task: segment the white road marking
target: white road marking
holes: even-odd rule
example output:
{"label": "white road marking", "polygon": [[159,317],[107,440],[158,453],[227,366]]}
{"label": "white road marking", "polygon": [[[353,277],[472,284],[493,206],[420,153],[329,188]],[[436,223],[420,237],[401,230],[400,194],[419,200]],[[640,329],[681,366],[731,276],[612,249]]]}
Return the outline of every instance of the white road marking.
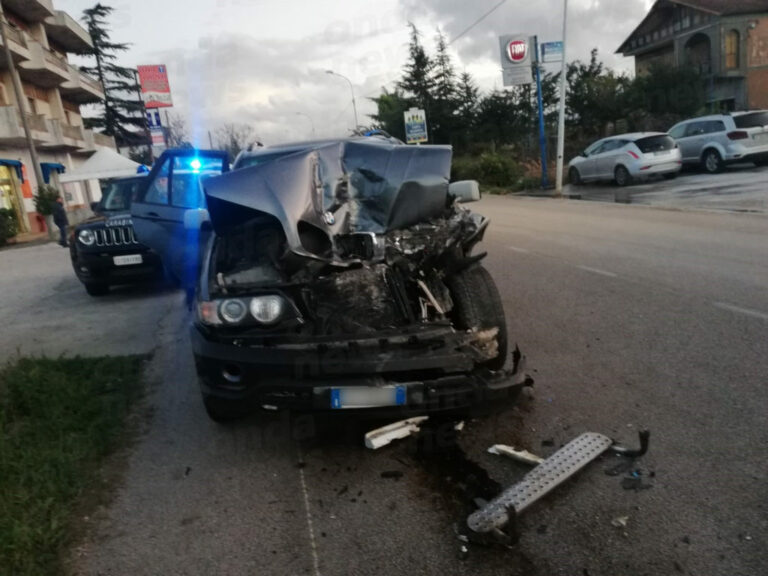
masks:
{"label": "white road marking", "polygon": [[526,249],[514,246],[508,246],[508,249],[515,252],[522,253],[529,253],[530,251]]}
{"label": "white road marking", "polygon": [[757,310],[749,309],[726,303],[720,302],[714,302],[713,305],[718,308],[729,311],[748,316],[768,321],[768,314]]}
{"label": "white road marking", "polygon": [[[314,573],[315,576],[321,576],[317,546],[317,542],[315,536],[313,522],[313,517],[311,511],[309,497],[305,475],[303,468],[299,468],[300,479],[303,496],[311,550],[313,559]],[[303,462],[304,460],[300,449],[298,448],[299,462]]]}
{"label": "white road marking", "polygon": [[585,271],[604,276],[614,278],[618,276],[618,275],[612,272],[606,271],[601,269],[580,265],[576,267]]}

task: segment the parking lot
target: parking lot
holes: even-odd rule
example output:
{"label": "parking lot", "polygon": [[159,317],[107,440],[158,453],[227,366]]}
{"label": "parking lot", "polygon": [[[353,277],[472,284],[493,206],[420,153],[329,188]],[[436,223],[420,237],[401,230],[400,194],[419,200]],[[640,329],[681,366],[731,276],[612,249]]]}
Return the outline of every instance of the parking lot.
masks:
{"label": "parking lot", "polygon": [[595,183],[582,186],[567,186],[567,194],[580,195],[583,200],[609,202],[620,202],[669,208],[712,210],[723,210],[737,212],[753,212],[768,213],[768,169],[756,167],[752,164],[728,166],[721,174],[709,175],[693,169],[685,169],[676,180],[653,179],[620,189],[611,183]]}
{"label": "parking lot", "polygon": [[107,354],[153,352],[147,408],[152,415],[136,444],[129,450],[124,477],[111,504],[87,519],[84,542],[73,551],[72,565],[79,574],[341,574],[439,573],[461,574],[596,575],[685,573],[715,575],[760,574],[768,547],[764,454],[768,325],[768,221],[761,215],[658,211],[625,206],[496,197],[477,205],[494,219],[484,247],[490,254],[487,264],[502,292],[511,333],[526,355],[537,386],[516,408],[468,421],[459,441],[466,453],[503,486],[517,481],[527,468],[484,453],[495,442],[516,445],[546,456],[583,431],[593,430],[632,444],[640,427],[652,429],[651,451],[633,468],[651,488],[638,491],[622,489],[622,477],[605,474],[617,465],[613,457],[600,460],[520,517],[521,543],[511,550],[473,547],[464,559],[453,526],[464,518],[468,507],[459,485],[464,477],[458,462],[433,462],[419,456],[414,439],[373,452],[361,445],[366,423],[260,415],[226,427],[207,420],[197,389],[186,328],[189,320],[181,292],[119,288],[99,300],[87,296],[71,272],[65,251],[53,244],[0,252],[4,267],[2,320],[4,353]]}

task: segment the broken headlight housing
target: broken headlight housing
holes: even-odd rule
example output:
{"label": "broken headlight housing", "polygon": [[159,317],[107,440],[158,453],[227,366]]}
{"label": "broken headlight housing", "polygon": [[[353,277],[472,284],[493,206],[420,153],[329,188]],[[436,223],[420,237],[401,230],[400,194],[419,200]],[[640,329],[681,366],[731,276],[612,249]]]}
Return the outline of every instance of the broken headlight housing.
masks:
{"label": "broken headlight housing", "polygon": [[274,294],[243,298],[234,298],[230,299],[198,302],[198,321],[210,326],[228,325],[233,326],[256,324],[267,326],[272,326],[284,318],[291,307],[283,296]]}

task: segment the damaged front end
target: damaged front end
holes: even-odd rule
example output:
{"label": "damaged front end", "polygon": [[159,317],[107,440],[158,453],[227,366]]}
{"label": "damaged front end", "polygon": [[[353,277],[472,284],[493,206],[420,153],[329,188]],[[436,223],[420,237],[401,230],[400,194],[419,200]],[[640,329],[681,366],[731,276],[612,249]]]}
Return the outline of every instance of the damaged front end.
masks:
{"label": "damaged front end", "polygon": [[461,408],[498,394],[509,395],[527,383],[520,353],[515,349],[511,370],[504,369],[508,351],[506,323],[498,292],[488,272],[479,263],[485,254],[472,255],[488,225],[487,219],[464,208],[449,189],[451,149],[438,146],[409,147],[376,141],[340,141],[305,148],[253,167],[238,170],[206,181],[205,192],[214,233],[203,262],[193,346],[204,395],[227,399],[252,399],[261,406],[292,406],[316,409],[398,407],[423,410]]}

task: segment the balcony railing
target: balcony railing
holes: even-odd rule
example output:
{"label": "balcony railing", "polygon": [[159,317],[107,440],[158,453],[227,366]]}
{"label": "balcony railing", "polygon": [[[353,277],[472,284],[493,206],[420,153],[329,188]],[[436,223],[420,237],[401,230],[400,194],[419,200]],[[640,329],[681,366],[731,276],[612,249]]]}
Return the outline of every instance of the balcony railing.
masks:
{"label": "balcony railing", "polygon": [[94,144],[98,145],[111,148],[115,148],[115,143],[113,138],[109,136],[99,133],[93,131]]}
{"label": "balcony railing", "polygon": [[[24,116],[25,116],[30,129],[35,131],[42,132],[48,132],[48,128],[46,122],[46,118],[44,115],[28,114],[25,113]],[[21,124],[21,113],[17,110],[17,114],[18,120]]]}
{"label": "balcony railing", "polygon": [[57,68],[58,68],[64,72],[68,72],[68,64],[65,58],[62,57],[49,50],[44,50],[43,56],[46,62]]}
{"label": "balcony railing", "polygon": [[78,126],[73,126],[66,124],[61,124],[62,133],[64,137],[69,138],[74,140],[83,141],[84,139],[82,131],[82,127]]}
{"label": "balcony railing", "polygon": [[2,23],[5,30],[5,34],[7,39],[23,47],[27,47],[26,41],[23,34],[20,30],[5,23]]}
{"label": "balcony railing", "polygon": [[81,82],[96,92],[103,93],[103,88],[100,82],[84,73],[81,71],[79,72],[80,76]]}

